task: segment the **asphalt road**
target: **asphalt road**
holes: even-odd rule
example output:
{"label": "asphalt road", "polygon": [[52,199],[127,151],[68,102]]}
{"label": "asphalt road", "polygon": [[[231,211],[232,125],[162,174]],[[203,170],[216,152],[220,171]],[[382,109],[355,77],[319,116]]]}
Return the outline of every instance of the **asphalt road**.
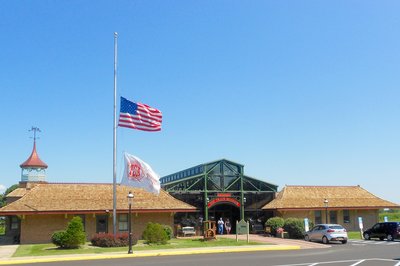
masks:
{"label": "asphalt road", "polygon": [[400,241],[391,242],[381,241],[350,241],[346,244],[332,244],[332,248],[320,249],[309,249],[290,251],[246,252],[248,253],[229,253],[205,255],[171,256],[155,257],[100,260],[65,262],[26,264],[23,265],[70,266],[86,265],[107,266],[112,265],[125,266],[132,265],[136,266],[149,265],[178,266],[196,265],[237,266],[257,266],[306,265],[353,266],[381,266],[392,265],[400,266]]}

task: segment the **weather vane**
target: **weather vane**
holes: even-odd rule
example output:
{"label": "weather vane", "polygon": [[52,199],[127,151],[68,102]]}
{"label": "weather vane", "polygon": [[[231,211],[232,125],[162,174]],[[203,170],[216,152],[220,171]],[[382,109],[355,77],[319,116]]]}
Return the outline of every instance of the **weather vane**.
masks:
{"label": "weather vane", "polygon": [[34,141],[36,141],[36,137],[37,139],[36,134],[37,132],[41,132],[41,130],[37,127],[32,126],[31,130],[29,130],[29,132],[33,131],[34,137],[33,135]]}

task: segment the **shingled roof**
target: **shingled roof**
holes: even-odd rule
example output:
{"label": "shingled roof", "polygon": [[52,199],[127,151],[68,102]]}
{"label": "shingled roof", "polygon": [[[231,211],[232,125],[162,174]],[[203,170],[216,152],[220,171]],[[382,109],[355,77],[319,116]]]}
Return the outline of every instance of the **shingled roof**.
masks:
{"label": "shingled roof", "polygon": [[275,199],[266,205],[261,209],[272,210],[290,210],[319,209],[325,209],[324,199],[328,199],[328,205],[330,209],[344,209],[371,209],[394,208],[400,208],[400,205],[384,200],[376,196],[359,186],[285,186],[277,195]]}
{"label": "shingled roof", "polygon": [[[113,188],[112,184],[88,184],[76,183],[72,184],[68,183],[40,183],[30,189],[26,189],[20,188],[16,194],[21,195],[21,198],[7,205],[0,209],[0,215],[27,214],[52,213],[102,213],[113,210]],[[196,208],[177,199],[162,190],[158,196],[141,189],[117,185],[117,212],[128,212],[128,203],[127,196],[129,191],[133,191],[134,197],[132,207],[132,211],[137,212],[186,212],[194,211]]]}

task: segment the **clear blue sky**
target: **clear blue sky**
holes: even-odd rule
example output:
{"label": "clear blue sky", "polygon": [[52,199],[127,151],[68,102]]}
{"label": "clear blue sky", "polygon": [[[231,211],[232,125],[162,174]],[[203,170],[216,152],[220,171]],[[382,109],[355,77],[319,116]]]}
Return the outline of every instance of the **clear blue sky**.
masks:
{"label": "clear blue sky", "polygon": [[1,128],[0,133],[1,161],[0,184],[7,187],[20,181],[20,164],[29,157],[32,147],[30,126],[37,126],[42,130],[38,144],[39,155],[48,165],[47,180],[51,182],[112,182],[113,68],[114,31],[118,31],[118,95],[159,108],[163,113],[163,130],[157,134],[118,128],[118,180],[122,172],[122,152],[126,151],[145,160],[162,176],[202,163],[224,158],[244,164],[247,175],[279,185],[279,190],[285,185],[360,185],[380,197],[399,204],[400,168],[400,87],[400,3],[396,1],[154,1],[20,1],[2,0],[0,11],[0,36]]}

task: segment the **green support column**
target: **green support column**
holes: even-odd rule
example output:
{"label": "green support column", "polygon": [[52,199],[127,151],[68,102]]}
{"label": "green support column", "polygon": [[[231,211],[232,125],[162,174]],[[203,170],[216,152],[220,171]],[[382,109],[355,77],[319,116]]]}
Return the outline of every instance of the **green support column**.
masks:
{"label": "green support column", "polygon": [[244,200],[243,183],[243,167],[241,167],[240,180],[240,191],[241,189],[240,193],[241,201],[240,218],[242,220],[244,220]]}
{"label": "green support column", "polygon": [[208,221],[208,195],[207,184],[207,180],[208,178],[206,173],[204,176],[205,180],[204,181],[204,214],[205,218],[204,216],[204,221]]}

